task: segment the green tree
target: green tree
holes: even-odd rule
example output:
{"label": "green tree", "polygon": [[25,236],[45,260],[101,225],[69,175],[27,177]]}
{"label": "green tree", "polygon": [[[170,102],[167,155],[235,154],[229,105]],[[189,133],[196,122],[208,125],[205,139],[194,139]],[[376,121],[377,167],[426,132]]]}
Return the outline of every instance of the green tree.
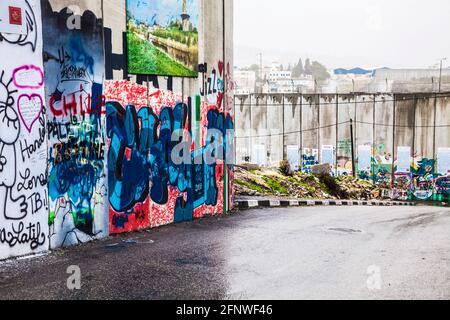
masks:
{"label": "green tree", "polygon": [[260,66],[256,64],[253,64],[248,68],[249,70],[250,71],[258,72],[260,68]]}
{"label": "green tree", "polygon": [[309,75],[313,75],[312,71],[312,67],[311,62],[309,58],[307,58],[305,64],[304,70],[304,74]]}
{"label": "green tree", "polygon": [[292,69],[292,77],[295,78],[299,78],[303,73],[304,75],[304,71],[302,59],[299,59],[299,61],[297,65]]}
{"label": "green tree", "polygon": [[327,70],[325,66],[320,63],[314,60],[311,66],[311,72],[315,80],[316,79],[318,81],[324,81],[330,78],[330,75]]}

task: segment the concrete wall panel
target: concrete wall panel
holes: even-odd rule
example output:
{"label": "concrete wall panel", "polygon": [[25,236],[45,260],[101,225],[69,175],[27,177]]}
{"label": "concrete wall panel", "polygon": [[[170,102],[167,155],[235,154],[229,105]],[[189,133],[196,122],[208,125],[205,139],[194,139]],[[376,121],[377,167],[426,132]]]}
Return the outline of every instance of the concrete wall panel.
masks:
{"label": "concrete wall panel", "polygon": [[43,43],[42,34],[41,6],[39,1],[22,1],[26,34],[5,33],[0,30],[0,162],[0,259],[45,251],[49,248],[48,233],[48,197],[46,168],[47,164],[47,148],[45,110],[45,104],[46,98],[44,90],[42,52]]}

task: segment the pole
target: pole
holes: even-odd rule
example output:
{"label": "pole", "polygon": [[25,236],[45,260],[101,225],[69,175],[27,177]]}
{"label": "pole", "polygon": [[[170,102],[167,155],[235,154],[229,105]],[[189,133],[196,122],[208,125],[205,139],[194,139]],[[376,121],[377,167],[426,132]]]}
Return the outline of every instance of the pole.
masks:
{"label": "pole", "polygon": [[[223,112],[224,110],[223,125],[225,129],[225,125],[227,113],[227,101],[228,103],[227,95],[229,94],[228,90],[227,75],[227,71],[226,40],[226,9],[225,0],[223,0],[222,3],[223,24],[222,28],[223,44],[222,42],[223,48],[223,57],[224,69],[223,73],[224,85]],[[223,180],[224,186],[223,191],[224,199],[223,214],[227,214],[229,209],[230,196],[228,171],[227,154],[227,148],[226,144],[228,141],[224,144],[224,182]],[[183,90],[184,88],[184,77],[183,80]],[[183,4],[186,4],[185,0]]]}
{"label": "pole", "polygon": [[249,95],[250,101],[250,106],[249,104],[250,112],[250,130],[249,147],[249,158],[251,163],[254,163],[253,154],[253,132],[252,113],[252,94]]}
{"label": "pole", "polygon": [[283,160],[286,160],[287,158],[287,154],[285,146],[286,139],[285,136],[285,96],[283,93],[282,100],[282,140]]}
{"label": "pole", "polygon": [[395,169],[396,149],[396,101],[396,96],[394,93],[393,98],[393,121],[392,140],[392,166],[391,185],[392,189],[394,188],[395,184]]}
{"label": "pole", "polygon": [[433,125],[433,159],[435,159],[434,163],[433,172],[433,177],[436,177],[436,170],[437,162],[436,145],[436,131],[437,111],[437,102],[438,96],[439,95],[435,94],[434,101],[434,106]]}
{"label": "pole", "polygon": [[[321,126],[321,121],[320,102],[320,98],[318,94],[314,96],[315,101],[315,105],[317,109],[317,127],[320,128]],[[321,129],[318,129],[317,132],[317,141],[318,159],[319,164],[321,161],[321,148],[322,150],[321,143]]]}
{"label": "pole", "polygon": [[338,175],[338,156],[339,136],[339,95],[337,91],[336,96],[336,115],[335,113],[336,121],[336,137],[335,144],[336,142],[334,153],[335,159],[335,172],[336,178]]}
{"label": "pole", "polygon": [[300,157],[299,164],[300,172],[303,172],[303,128],[303,94],[300,94],[299,98],[300,100],[300,112],[299,116],[300,126],[300,130],[299,152]]}
{"label": "pole", "polygon": [[237,135],[236,137],[237,126],[236,107],[236,96],[233,96],[233,108],[234,126],[234,146],[233,144],[234,151],[233,149],[234,155],[234,165],[235,165],[239,164],[237,162]]}
{"label": "pole", "polygon": [[373,117],[372,137],[372,157],[371,161],[372,175],[372,179],[374,184],[376,183],[375,170],[375,159],[377,154],[376,137],[376,102],[377,96],[375,93],[373,96],[373,102],[374,100],[373,107],[373,113],[372,117]]}
{"label": "pole", "polygon": [[443,59],[441,59],[440,64],[440,68],[439,83],[439,89],[438,91],[440,94],[441,90],[441,85],[442,77],[442,73]]}
{"label": "pole", "polygon": [[355,156],[354,143],[353,126],[353,119],[350,119],[350,126],[351,144],[352,162],[352,173],[353,177],[356,177],[356,169]]}

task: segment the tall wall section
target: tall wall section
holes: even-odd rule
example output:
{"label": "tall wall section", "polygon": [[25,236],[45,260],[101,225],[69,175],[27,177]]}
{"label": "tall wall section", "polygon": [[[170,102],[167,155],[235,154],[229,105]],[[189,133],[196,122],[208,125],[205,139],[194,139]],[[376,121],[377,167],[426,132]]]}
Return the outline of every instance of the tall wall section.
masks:
{"label": "tall wall section", "polygon": [[[199,0],[199,78],[179,78],[129,74],[127,66],[126,19],[126,0],[5,0],[18,15],[14,24],[22,27],[0,26],[0,260],[83,243],[110,235],[200,218],[207,215],[222,215],[231,209],[233,201],[233,167],[231,161],[217,159],[222,149],[231,150],[233,142],[234,114],[232,70],[233,66],[233,0],[215,1]],[[191,160],[181,163],[173,161],[172,154]]]}

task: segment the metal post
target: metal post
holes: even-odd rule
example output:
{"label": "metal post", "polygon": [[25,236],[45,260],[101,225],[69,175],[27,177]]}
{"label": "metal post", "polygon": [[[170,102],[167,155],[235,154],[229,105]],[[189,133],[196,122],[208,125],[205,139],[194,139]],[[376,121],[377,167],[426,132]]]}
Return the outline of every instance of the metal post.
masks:
{"label": "metal post", "polygon": [[[223,48],[223,61],[224,67],[223,71],[224,87],[224,93],[223,108],[224,112],[223,123],[225,129],[225,125],[227,113],[227,104],[228,100],[227,97],[228,93],[227,72],[226,49],[226,9],[225,0],[222,0],[222,7],[223,13],[222,17],[223,21],[223,44],[222,42]],[[228,165],[226,157],[227,149],[225,144],[224,149],[224,192],[223,190],[224,196],[224,202],[223,213],[227,215],[229,208],[229,195],[230,197],[229,188]],[[184,90],[184,77],[183,80],[183,92]]]}
{"label": "metal post", "polygon": [[357,125],[359,120],[358,119],[357,111],[358,107],[359,104],[357,100],[357,96],[355,92],[354,97],[354,118],[353,118],[355,122],[354,133],[355,147],[357,147],[358,143],[358,125]]}
{"label": "metal post", "polygon": [[282,151],[283,155],[282,156],[285,161],[287,158],[285,150],[285,96],[283,93],[282,98]]}
{"label": "metal post", "polygon": [[376,146],[376,101],[377,97],[375,93],[373,96],[374,103],[373,104],[373,126],[372,131],[373,129],[372,136],[372,145],[373,159],[371,159],[372,177],[373,183],[376,183],[375,174],[375,166]]}
{"label": "metal post", "polygon": [[300,151],[299,149],[300,157],[300,162],[299,164],[300,172],[302,172],[303,166],[303,94],[301,94],[299,95],[300,103],[300,116],[299,114],[300,122],[300,138],[299,145]]}
{"label": "metal post", "polygon": [[434,164],[433,173],[433,177],[436,177],[436,169],[438,158],[437,160],[436,147],[436,130],[437,112],[437,100],[438,98],[436,93],[435,95],[434,110],[433,129],[433,154]]}
{"label": "metal post", "polygon": [[337,177],[338,175],[338,153],[339,135],[339,95],[337,92],[336,97],[336,122],[335,120],[336,126],[336,138],[335,157],[335,173]]}
{"label": "metal post", "polygon": [[414,105],[413,110],[413,116],[414,118],[413,127],[412,148],[412,160],[414,161],[416,154],[417,156],[416,147],[416,117],[417,103],[417,99],[418,99],[416,95],[414,95],[413,101]]}
{"label": "metal post", "polygon": [[[317,117],[318,115],[317,127],[320,128],[321,126],[320,115],[321,117],[320,108],[320,96],[317,94],[314,99],[315,99],[315,105],[317,109]],[[317,143],[318,159],[320,164],[321,160],[321,129],[318,129],[317,132],[317,139],[318,139]]]}
{"label": "metal post", "polygon": [[353,177],[357,177],[356,171],[355,156],[354,144],[353,127],[353,119],[350,119],[350,126],[351,144],[352,162],[352,173]]}
{"label": "metal post", "polygon": [[393,146],[392,159],[392,169],[391,184],[391,188],[393,188],[395,183],[395,167],[396,151],[395,139],[396,123],[396,96],[394,93],[393,98],[393,133],[392,142]]}
{"label": "metal post", "polygon": [[251,163],[253,163],[253,130],[252,111],[252,94],[249,95],[250,101],[249,107],[250,109],[250,130],[249,147],[249,158]]}
{"label": "metal post", "polygon": [[236,107],[236,96],[233,96],[233,109],[234,127],[234,138],[233,136],[234,142],[234,147],[233,145],[234,151],[233,149],[234,155],[234,165],[237,165],[237,135],[236,137],[237,126]]}

